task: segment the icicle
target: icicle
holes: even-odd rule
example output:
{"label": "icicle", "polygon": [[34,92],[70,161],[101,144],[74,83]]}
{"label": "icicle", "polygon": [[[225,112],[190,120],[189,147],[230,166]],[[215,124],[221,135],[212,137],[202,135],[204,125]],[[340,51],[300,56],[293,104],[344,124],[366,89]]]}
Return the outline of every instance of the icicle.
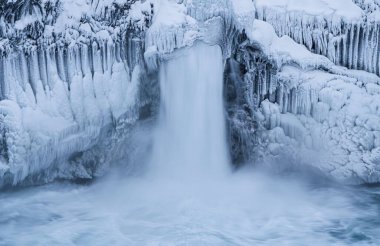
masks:
{"label": "icicle", "polygon": [[46,49],[40,49],[36,51],[38,58],[38,65],[40,76],[39,76],[43,84],[43,85],[44,90],[47,86],[47,76],[49,76],[45,73],[47,72],[46,67]]}
{"label": "icicle", "polygon": [[89,54],[88,45],[84,44],[83,43],[80,47],[80,54],[81,58],[80,60],[81,64],[81,68],[83,76],[88,76],[91,74]]}
{"label": "icicle", "polygon": [[348,32],[347,45],[347,51],[346,51],[348,54],[347,58],[347,62],[346,63],[348,68],[351,69],[353,68],[353,58],[354,38],[354,31],[352,26],[351,25]]}
{"label": "icicle", "polygon": [[360,37],[360,27],[356,24],[352,26],[354,38],[353,45],[353,67],[354,69],[358,69],[359,65],[359,58],[358,58],[360,54],[359,49],[359,45],[360,41],[359,40],[363,37]]}

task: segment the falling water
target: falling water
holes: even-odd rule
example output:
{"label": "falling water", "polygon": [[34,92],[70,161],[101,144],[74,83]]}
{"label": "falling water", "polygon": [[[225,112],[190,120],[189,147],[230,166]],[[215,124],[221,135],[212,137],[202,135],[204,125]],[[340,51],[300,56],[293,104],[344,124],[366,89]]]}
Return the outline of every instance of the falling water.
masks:
{"label": "falling water", "polygon": [[163,63],[160,69],[161,100],[159,124],[154,141],[154,147],[152,159],[153,170],[161,175],[171,175],[177,177],[201,177],[206,174],[209,178],[211,174],[221,175],[227,171],[228,166],[223,99],[223,60],[221,48],[217,46],[211,46],[199,42],[191,48],[177,51],[171,59]]}

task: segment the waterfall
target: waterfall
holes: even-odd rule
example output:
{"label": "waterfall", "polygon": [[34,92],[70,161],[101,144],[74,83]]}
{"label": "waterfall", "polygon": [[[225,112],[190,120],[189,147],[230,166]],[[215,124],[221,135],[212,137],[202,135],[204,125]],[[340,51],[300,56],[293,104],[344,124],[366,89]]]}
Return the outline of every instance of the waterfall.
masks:
{"label": "waterfall", "polygon": [[210,176],[214,174],[219,176],[228,170],[228,162],[223,97],[223,72],[224,68],[222,52],[220,46],[212,46],[199,42],[192,47],[176,51],[171,58],[161,64],[159,73],[161,92],[161,100],[159,120],[153,144],[152,169],[156,173],[177,178]]}

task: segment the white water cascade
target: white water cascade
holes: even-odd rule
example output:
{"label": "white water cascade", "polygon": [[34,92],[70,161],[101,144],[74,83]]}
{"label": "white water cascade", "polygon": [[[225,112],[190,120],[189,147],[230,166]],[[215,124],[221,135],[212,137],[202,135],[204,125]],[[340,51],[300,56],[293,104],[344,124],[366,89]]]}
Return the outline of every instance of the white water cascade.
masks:
{"label": "white water cascade", "polygon": [[156,174],[182,178],[187,177],[191,178],[207,176],[209,180],[211,174],[221,175],[227,171],[228,165],[223,98],[223,60],[221,48],[217,46],[212,46],[199,42],[190,48],[177,51],[172,58],[161,65],[160,72],[161,100],[159,124],[154,140],[154,145],[152,159],[152,170]]}

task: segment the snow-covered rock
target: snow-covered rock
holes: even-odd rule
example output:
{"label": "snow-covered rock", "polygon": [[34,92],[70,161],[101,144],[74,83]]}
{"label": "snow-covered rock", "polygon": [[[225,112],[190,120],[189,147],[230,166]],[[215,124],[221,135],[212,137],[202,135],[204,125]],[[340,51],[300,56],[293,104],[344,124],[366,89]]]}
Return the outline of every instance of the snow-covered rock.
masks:
{"label": "snow-covered rock", "polygon": [[242,95],[244,100],[238,103],[245,107],[247,117],[242,120],[233,113],[230,122],[239,125],[248,120],[247,126],[243,127],[249,131],[253,123],[260,126],[246,136],[239,137],[257,138],[260,143],[251,144],[251,151],[257,151],[253,158],[262,157],[260,161],[268,162],[272,159],[277,164],[276,168],[281,169],[282,161],[285,155],[291,162],[310,166],[320,171],[344,182],[359,183],[380,181],[379,150],[378,142],[380,115],[380,78],[375,75],[362,71],[350,70],[334,65],[330,60],[323,56],[310,53],[304,46],[298,44],[287,36],[278,37],[272,27],[267,23],[257,20],[254,25],[253,32],[248,35],[250,42],[241,44],[238,51],[237,61],[244,65],[245,73],[239,76],[244,83]]}
{"label": "snow-covered rock", "polygon": [[[57,177],[82,178],[90,178],[101,174],[103,165],[108,165],[107,160],[100,158],[92,163],[93,167],[78,157],[109,140],[121,125],[132,125],[140,116],[138,111],[153,99],[145,98],[141,90],[144,89],[145,66],[143,58],[144,36],[143,28],[147,28],[152,7],[149,2],[131,5],[131,1],[57,1],[50,6],[51,1],[35,1],[15,2],[9,1],[4,15],[0,14],[1,39],[0,81],[0,186],[17,184],[29,180],[28,182],[51,180]],[[38,34],[31,36],[29,32],[35,32],[34,27],[40,23],[43,27]],[[8,14],[18,14],[11,18]],[[50,16],[54,11],[54,18]]]}
{"label": "snow-covered rock", "polygon": [[192,0],[184,1],[162,0],[160,1],[152,1],[154,8],[154,15],[152,19],[152,24],[146,34],[146,48],[145,59],[148,65],[152,69],[156,69],[159,64],[160,59],[171,53],[176,49],[193,45],[195,41],[200,39],[211,44],[218,44],[225,48],[225,53],[229,53],[228,46],[231,40],[225,40],[230,29],[238,30],[242,30],[251,26],[255,18],[255,10],[253,2],[249,0]]}
{"label": "snow-covered rock", "polygon": [[[0,185],[16,184],[35,177],[50,180],[55,177],[92,178],[105,170],[111,154],[119,150],[116,142],[125,143],[125,134],[137,121],[146,105],[158,102],[155,73],[163,59],[170,59],[174,50],[193,45],[198,40],[221,46],[226,63],[226,96],[232,154],[234,162],[273,160],[285,157],[345,182],[380,182],[380,97],[379,34],[380,6],[377,0],[309,0],[301,2],[294,0],[157,0],[61,0],[21,1],[5,0],[0,8]],[[286,165],[275,160],[275,168]]]}
{"label": "snow-covered rock", "polygon": [[129,53],[133,60],[129,64],[124,53],[128,45],[121,43],[96,43],[84,44],[66,48],[54,48],[42,50],[36,50],[28,54],[20,52],[4,58],[1,65],[4,72],[2,80],[2,99],[0,103],[0,119],[2,123],[2,140],[7,149],[7,155],[3,164],[6,168],[5,172],[12,176],[14,184],[25,179],[28,175],[36,173],[47,168],[54,162],[64,162],[65,158],[75,153],[87,150],[98,141],[102,128],[117,121],[123,117],[132,122],[138,118],[139,96],[139,88],[142,64],[139,60],[139,45],[137,41],[131,49],[134,54]]}
{"label": "snow-covered rock", "polygon": [[313,52],[327,57],[336,64],[345,66],[351,69],[359,69],[380,75],[379,58],[380,54],[379,47],[379,19],[380,14],[378,6],[376,2],[358,0],[354,1],[348,0],[336,0],[332,1],[314,0],[310,0],[302,2],[291,0],[286,1],[270,0],[255,0],[258,18],[272,24],[279,36],[287,35],[299,43],[304,45]]}

